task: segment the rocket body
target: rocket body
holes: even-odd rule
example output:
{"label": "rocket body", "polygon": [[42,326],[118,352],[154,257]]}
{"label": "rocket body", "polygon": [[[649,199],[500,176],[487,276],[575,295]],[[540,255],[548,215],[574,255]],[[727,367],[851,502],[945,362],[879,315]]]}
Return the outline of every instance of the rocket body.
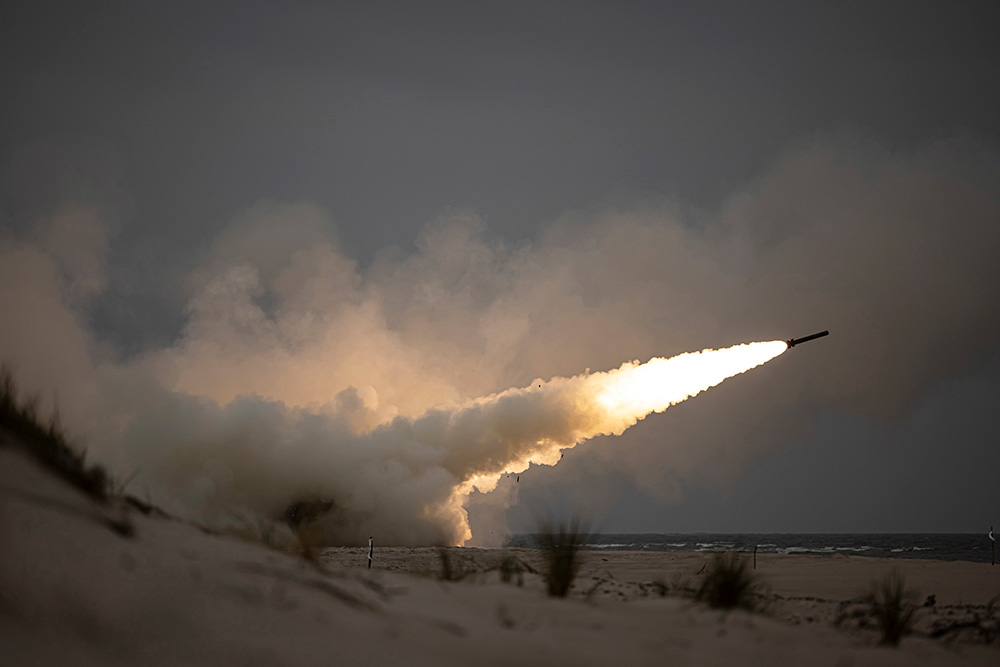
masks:
{"label": "rocket body", "polygon": [[785,342],[789,349],[799,344],[811,341],[828,335],[829,331],[825,330],[820,332],[812,334],[808,336],[796,339],[791,339]]}

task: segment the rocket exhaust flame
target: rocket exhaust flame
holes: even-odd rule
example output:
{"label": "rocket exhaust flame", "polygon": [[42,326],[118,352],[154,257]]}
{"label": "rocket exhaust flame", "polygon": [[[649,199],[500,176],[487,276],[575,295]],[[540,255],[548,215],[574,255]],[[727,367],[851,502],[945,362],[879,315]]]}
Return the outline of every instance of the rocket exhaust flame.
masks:
{"label": "rocket exhaust flame", "polygon": [[609,418],[630,420],[629,426],[652,412],[659,412],[720,383],[724,380],[763,364],[784,352],[787,346],[780,341],[743,344],[720,350],[709,349],[698,352],[681,354],[668,359],[655,358],[644,364],[626,363],[616,371],[592,376],[594,385],[598,387],[597,403],[607,410]]}
{"label": "rocket exhaust flame", "polygon": [[654,358],[645,363],[627,362],[617,369],[534,383],[528,388],[511,389],[495,395],[478,399],[456,411],[452,417],[453,423],[460,423],[473,415],[484,417],[489,413],[521,417],[521,425],[484,418],[482,426],[503,424],[504,428],[496,433],[498,438],[511,448],[511,457],[484,457],[486,461],[494,461],[497,469],[476,471],[482,473],[520,472],[530,463],[553,464],[558,458],[560,449],[569,448],[585,440],[602,435],[618,435],[651,413],[658,413],[720,383],[726,379],[765,363],[783,353],[788,347],[783,340],[742,344],[721,350],[707,349],[700,352],[685,353],[669,358]]}
{"label": "rocket exhaust flame", "polygon": [[[457,503],[475,487],[484,492],[493,490],[503,473],[520,473],[531,463],[553,465],[559,460],[561,451],[588,439],[603,435],[618,435],[651,413],[658,413],[724,381],[773,359],[789,348],[783,340],[742,344],[719,350],[709,349],[668,358],[654,358],[645,363],[627,362],[617,369],[534,383],[528,388],[513,389],[474,401],[454,412],[441,442],[449,451],[444,467],[464,482],[456,487],[452,502]],[[452,429],[464,433],[463,440],[452,439]],[[479,455],[470,460],[467,455],[473,450]],[[414,422],[415,426],[427,418],[426,414]],[[471,434],[467,428],[473,423],[478,423]]]}

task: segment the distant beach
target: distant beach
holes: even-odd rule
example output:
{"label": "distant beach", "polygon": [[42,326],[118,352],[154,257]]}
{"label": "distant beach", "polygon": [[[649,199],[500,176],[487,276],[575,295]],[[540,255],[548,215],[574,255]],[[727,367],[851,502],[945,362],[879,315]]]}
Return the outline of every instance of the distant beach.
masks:
{"label": "distant beach", "polygon": [[[665,533],[594,534],[589,536],[585,548],[608,551],[661,551],[670,552],[689,551],[709,553],[735,550],[768,554],[860,555],[877,558],[914,558],[952,561],[991,562],[990,544],[987,532],[978,534],[960,533],[813,533],[804,534],[788,533]],[[508,545],[514,547],[533,547],[535,538],[529,534],[516,534],[509,540]]]}

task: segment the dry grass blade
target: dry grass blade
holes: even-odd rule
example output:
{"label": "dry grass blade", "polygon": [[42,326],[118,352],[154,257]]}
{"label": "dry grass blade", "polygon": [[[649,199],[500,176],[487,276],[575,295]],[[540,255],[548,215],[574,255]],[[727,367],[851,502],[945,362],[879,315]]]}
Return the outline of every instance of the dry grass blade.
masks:
{"label": "dry grass blade", "polygon": [[588,534],[580,520],[575,518],[554,525],[542,519],[539,524],[539,545],[543,553],[548,594],[554,597],[566,597],[581,565],[581,551]]}
{"label": "dry grass blade", "polygon": [[5,366],[0,366],[0,426],[19,437],[31,455],[92,498],[102,501],[107,499],[111,480],[104,468],[96,464],[87,465],[84,453],[77,450],[69,444],[59,422],[58,413],[54,414],[47,425],[42,424],[38,415],[38,402],[36,398],[19,399],[12,372]]}

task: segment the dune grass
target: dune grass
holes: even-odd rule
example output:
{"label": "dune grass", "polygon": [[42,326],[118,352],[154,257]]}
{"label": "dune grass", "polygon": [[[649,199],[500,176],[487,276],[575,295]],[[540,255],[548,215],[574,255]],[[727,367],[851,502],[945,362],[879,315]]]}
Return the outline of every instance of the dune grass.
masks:
{"label": "dune grass", "polygon": [[882,635],[881,644],[897,646],[904,635],[909,633],[913,625],[917,609],[915,602],[918,596],[916,592],[906,587],[905,578],[894,568],[882,580],[873,584],[870,596],[870,604]]}
{"label": "dune grass", "polygon": [[60,424],[57,411],[45,424],[38,413],[39,400],[35,397],[20,398],[11,370],[6,366],[0,366],[0,427],[18,437],[28,452],[44,465],[95,500],[106,501],[110,492],[111,478],[103,467],[95,463],[87,464],[85,453],[70,444]]}
{"label": "dune grass", "polygon": [[457,559],[452,558],[452,553],[447,547],[441,547],[437,549],[440,562],[440,569],[438,578],[443,581],[460,581],[476,570],[474,563],[469,568],[469,563],[464,563]]}
{"label": "dune grass", "polygon": [[757,608],[757,595],[760,589],[760,582],[749,568],[748,561],[736,552],[728,552],[714,555],[694,595],[695,599],[707,603],[712,607],[724,609],[741,608],[752,611]]}
{"label": "dune grass", "polygon": [[577,517],[565,522],[552,523],[546,520],[539,521],[538,542],[543,554],[545,569],[544,573],[548,594],[553,597],[566,597],[579,570],[582,562],[581,551],[588,534],[582,522]]}
{"label": "dune grass", "polygon": [[508,583],[516,582],[519,587],[523,587],[524,579],[523,575],[525,568],[521,561],[517,558],[508,554],[503,557],[499,565],[499,569],[501,574],[501,582]]}

